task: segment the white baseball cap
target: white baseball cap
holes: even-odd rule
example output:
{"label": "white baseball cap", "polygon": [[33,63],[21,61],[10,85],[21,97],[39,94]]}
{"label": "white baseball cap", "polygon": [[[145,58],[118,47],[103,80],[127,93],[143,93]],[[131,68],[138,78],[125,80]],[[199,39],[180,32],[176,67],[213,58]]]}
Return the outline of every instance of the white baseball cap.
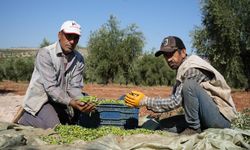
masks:
{"label": "white baseball cap", "polygon": [[64,30],[63,31],[64,33],[73,34],[81,35],[81,27],[77,22],[72,20],[67,20],[69,21],[66,21],[62,24],[61,29],[60,31]]}

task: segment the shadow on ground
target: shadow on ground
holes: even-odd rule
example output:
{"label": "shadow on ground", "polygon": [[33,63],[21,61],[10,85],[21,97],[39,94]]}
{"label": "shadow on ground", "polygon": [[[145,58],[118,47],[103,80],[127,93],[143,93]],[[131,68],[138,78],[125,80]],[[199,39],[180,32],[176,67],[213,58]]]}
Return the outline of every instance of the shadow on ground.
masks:
{"label": "shadow on ground", "polygon": [[0,89],[0,94],[4,94],[17,92],[14,90],[12,90]]}

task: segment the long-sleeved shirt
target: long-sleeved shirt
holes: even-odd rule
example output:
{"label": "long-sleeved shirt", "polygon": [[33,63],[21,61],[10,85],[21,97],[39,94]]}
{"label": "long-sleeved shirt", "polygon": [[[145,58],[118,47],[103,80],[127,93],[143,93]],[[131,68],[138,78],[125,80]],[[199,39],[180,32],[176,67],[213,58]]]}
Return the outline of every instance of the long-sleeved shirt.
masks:
{"label": "long-sleeved shirt", "polygon": [[56,43],[44,48],[39,50],[36,57],[35,66],[30,83],[25,96],[24,101],[24,109],[34,115],[39,111],[43,104],[47,102],[49,98],[50,99],[59,103],[67,105],[69,104],[70,100],[78,98],[82,95],[83,79],[82,75],[84,67],[84,61],[82,55],[78,52],[74,50],[70,55],[66,56],[63,54],[59,42]]}
{"label": "long-sleeved shirt", "polygon": [[[166,98],[154,97],[146,97],[145,100],[142,101],[141,105],[143,105],[147,106],[147,108],[155,112],[166,112],[174,109],[178,107],[182,104],[182,93],[183,83],[179,82],[181,81],[176,81],[176,83],[173,87],[172,95]],[[212,75],[208,72],[204,70],[193,68],[191,68],[185,72],[184,77],[186,79],[192,79],[197,81],[197,83],[199,83],[207,81],[211,78]]]}

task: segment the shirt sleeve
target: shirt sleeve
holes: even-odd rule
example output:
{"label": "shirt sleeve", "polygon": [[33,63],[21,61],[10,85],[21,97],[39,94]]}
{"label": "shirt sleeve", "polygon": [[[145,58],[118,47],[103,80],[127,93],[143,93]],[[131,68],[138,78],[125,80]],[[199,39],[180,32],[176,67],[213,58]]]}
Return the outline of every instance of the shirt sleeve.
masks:
{"label": "shirt sleeve", "polygon": [[54,100],[60,103],[62,103],[68,105],[71,99],[67,93],[62,89],[57,81],[57,77],[56,72],[54,66],[56,64],[53,64],[50,56],[48,52],[41,50],[42,51],[38,52],[35,65],[36,68],[40,74],[41,78],[41,83],[42,83],[47,94]]}
{"label": "shirt sleeve", "polygon": [[74,99],[78,99],[83,96],[82,92],[83,84],[83,75],[84,65],[83,61],[79,60],[81,61],[78,61],[75,69],[72,73],[72,75],[70,79],[69,84],[67,91],[71,98],[72,97]]}
{"label": "shirt sleeve", "polygon": [[[147,106],[147,108],[155,112],[166,112],[174,109],[178,107],[182,104],[182,93],[183,83],[176,81],[176,83],[174,87],[173,88],[172,94],[169,97],[165,98],[150,97],[146,97],[144,101],[142,101],[141,105],[143,105]],[[184,77],[186,79],[191,79],[195,80],[199,83],[209,80],[209,75],[206,74],[206,72],[200,70],[195,68],[191,68],[185,72]]]}
{"label": "shirt sleeve", "polygon": [[209,72],[208,71],[196,68],[191,68],[189,69],[185,72],[184,77],[186,79],[192,79],[196,81],[198,83],[199,83],[210,80],[211,79],[213,75]]}
{"label": "shirt sleeve", "polygon": [[173,91],[170,97],[165,98],[155,97],[146,97],[146,99],[142,102],[142,106],[143,105],[147,106],[148,109],[153,111],[156,112],[166,112],[174,109],[180,106],[182,101],[182,98],[181,94],[183,85],[179,82],[177,82],[173,88]]}

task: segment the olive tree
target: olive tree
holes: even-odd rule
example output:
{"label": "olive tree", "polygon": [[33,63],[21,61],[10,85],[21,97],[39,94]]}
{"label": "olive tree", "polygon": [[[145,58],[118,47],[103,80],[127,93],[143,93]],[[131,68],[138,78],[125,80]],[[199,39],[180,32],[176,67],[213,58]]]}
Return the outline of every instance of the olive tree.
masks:
{"label": "olive tree", "polygon": [[120,29],[119,23],[115,17],[111,15],[107,23],[103,25],[100,29],[90,34],[90,38],[88,44],[88,57],[86,61],[87,63],[86,78],[92,82],[105,83],[103,84],[118,82],[127,82],[129,77],[129,69],[134,60],[141,55],[144,44],[144,37],[142,32],[138,31],[138,27],[134,24],[130,25],[124,29]]}
{"label": "olive tree", "polygon": [[195,52],[199,54],[207,56],[212,64],[216,68],[222,73],[230,85],[237,88],[244,87],[250,88],[250,28],[249,24],[250,20],[250,0],[203,0],[201,4],[202,6],[202,25],[198,27],[192,32],[193,42],[193,46],[196,50]]}

